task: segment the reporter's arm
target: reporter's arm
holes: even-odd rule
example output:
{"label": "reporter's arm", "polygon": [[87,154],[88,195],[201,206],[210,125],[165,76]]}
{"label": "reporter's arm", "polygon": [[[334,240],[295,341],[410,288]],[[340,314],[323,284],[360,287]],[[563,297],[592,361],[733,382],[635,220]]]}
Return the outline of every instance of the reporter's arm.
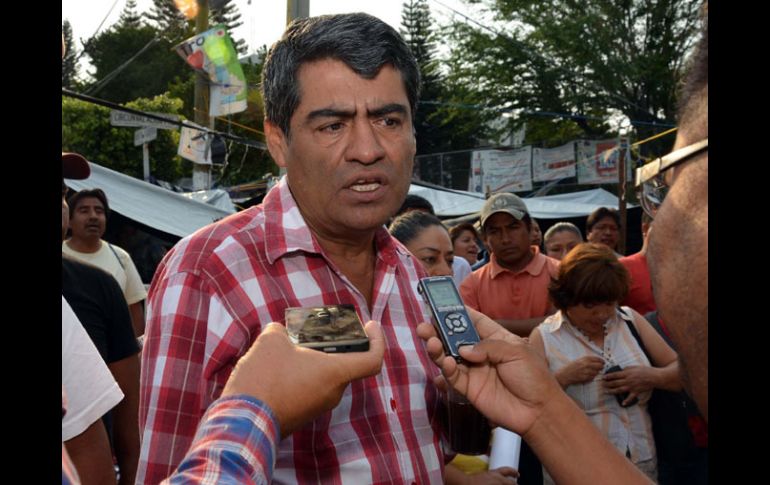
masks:
{"label": "reporter's arm", "polygon": [[497,319],[496,322],[510,332],[522,337],[526,337],[541,323],[549,316],[545,316],[526,319]]}
{"label": "reporter's arm", "polygon": [[647,484],[653,483],[612,445],[601,433],[598,429],[566,394],[561,393],[547,403],[540,417],[523,437],[532,448],[556,483],[567,483],[577,485],[586,485],[602,483]]}

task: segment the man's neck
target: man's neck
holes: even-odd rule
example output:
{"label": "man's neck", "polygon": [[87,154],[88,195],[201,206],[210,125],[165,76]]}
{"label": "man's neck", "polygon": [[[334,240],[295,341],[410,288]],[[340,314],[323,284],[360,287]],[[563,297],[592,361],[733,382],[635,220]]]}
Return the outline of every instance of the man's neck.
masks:
{"label": "man's neck", "polygon": [[517,272],[523,269],[534,259],[535,255],[534,249],[530,248],[526,255],[519,260],[515,262],[511,263],[506,263],[495,257],[497,264],[503,268],[513,272]]}
{"label": "man's neck", "polygon": [[101,249],[102,243],[100,238],[96,239],[92,239],[70,238],[66,242],[69,248],[75,251],[83,253],[94,253]]}

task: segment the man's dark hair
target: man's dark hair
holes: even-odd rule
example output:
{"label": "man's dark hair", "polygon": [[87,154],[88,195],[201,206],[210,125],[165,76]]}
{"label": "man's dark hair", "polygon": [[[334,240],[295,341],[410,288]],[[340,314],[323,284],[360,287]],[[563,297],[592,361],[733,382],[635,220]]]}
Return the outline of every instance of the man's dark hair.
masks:
{"label": "man's dark hair", "polygon": [[552,281],[548,289],[549,295],[556,308],[563,311],[573,306],[618,303],[625,299],[629,291],[630,281],[628,272],[624,265],[619,262],[612,250],[603,244],[583,243],[574,248],[561,260],[557,278]]}
{"label": "man's dark hair", "polygon": [[281,128],[285,136],[289,136],[290,119],[300,103],[300,92],[298,73],[302,64],[325,59],[334,59],[342,62],[364,79],[374,79],[384,65],[390,65],[400,72],[410,106],[412,120],[415,114],[420,87],[420,72],[414,56],[402,37],[391,27],[376,17],[362,13],[351,14],[328,15],[294,20],[288,27],[282,38],[271,47],[266,59],[262,75],[262,90],[266,119]]}
{"label": "man's dark hair", "polygon": [[426,199],[418,195],[411,194],[407,194],[406,198],[394,216],[398,216],[404,213],[415,210],[428,212],[430,214],[435,216],[435,212],[431,203]]}
{"label": "man's dark hair", "polygon": [[607,217],[612,218],[615,222],[619,229],[621,228],[621,221],[620,216],[616,210],[605,207],[600,207],[594,211],[588,216],[586,224],[586,233],[590,233],[594,225],[603,219]]}
{"label": "man's dark hair", "polygon": [[405,245],[414,239],[425,229],[432,226],[439,226],[446,230],[446,228],[440,220],[433,215],[423,211],[413,210],[400,215],[391,223],[388,229],[391,235]]}
{"label": "man's dark hair", "polygon": [[84,190],[75,193],[69,197],[67,201],[69,208],[70,217],[73,216],[77,205],[82,199],[90,197],[98,199],[104,207],[105,215],[109,213],[109,207],[106,195],[102,190],[97,188],[98,189]]}
{"label": "man's dark hair", "polygon": [[687,72],[679,95],[678,106],[678,123],[679,129],[691,144],[708,137],[708,1],[703,6],[702,16],[703,28],[701,37],[688,61]]}

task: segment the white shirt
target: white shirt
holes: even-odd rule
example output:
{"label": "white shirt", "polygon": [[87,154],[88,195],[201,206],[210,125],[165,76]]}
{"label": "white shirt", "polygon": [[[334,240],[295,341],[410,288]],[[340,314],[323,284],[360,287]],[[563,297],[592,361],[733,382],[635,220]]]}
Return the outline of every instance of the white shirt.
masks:
{"label": "white shirt", "polygon": [[89,337],[66,300],[62,296],[62,383],[67,399],[66,413],[62,421],[62,440],[66,441],[80,434],[122,400],[124,395]]}
{"label": "white shirt", "polygon": [[470,263],[463,257],[455,256],[452,265],[454,282],[459,286],[466,277],[471,274],[472,270]]}

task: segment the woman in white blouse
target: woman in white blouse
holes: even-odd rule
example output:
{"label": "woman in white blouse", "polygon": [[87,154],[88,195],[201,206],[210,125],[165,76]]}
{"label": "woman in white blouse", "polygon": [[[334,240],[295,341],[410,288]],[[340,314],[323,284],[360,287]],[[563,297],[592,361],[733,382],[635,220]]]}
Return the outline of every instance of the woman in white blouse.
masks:
{"label": "woman in white blouse", "polygon": [[[640,314],[628,307],[618,306],[629,290],[629,279],[627,271],[606,246],[587,243],[576,246],[561,262],[558,277],[549,288],[549,294],[558,311],[537,327],[530,336],[531,343],[544,357],[559,383],[614,445],[653,480],[658,480],[655,448],[647,403],[654,388],[676,391],[682,389],[676,354]],[[632,325],[652,360],[648,359],[631,330]]]}

